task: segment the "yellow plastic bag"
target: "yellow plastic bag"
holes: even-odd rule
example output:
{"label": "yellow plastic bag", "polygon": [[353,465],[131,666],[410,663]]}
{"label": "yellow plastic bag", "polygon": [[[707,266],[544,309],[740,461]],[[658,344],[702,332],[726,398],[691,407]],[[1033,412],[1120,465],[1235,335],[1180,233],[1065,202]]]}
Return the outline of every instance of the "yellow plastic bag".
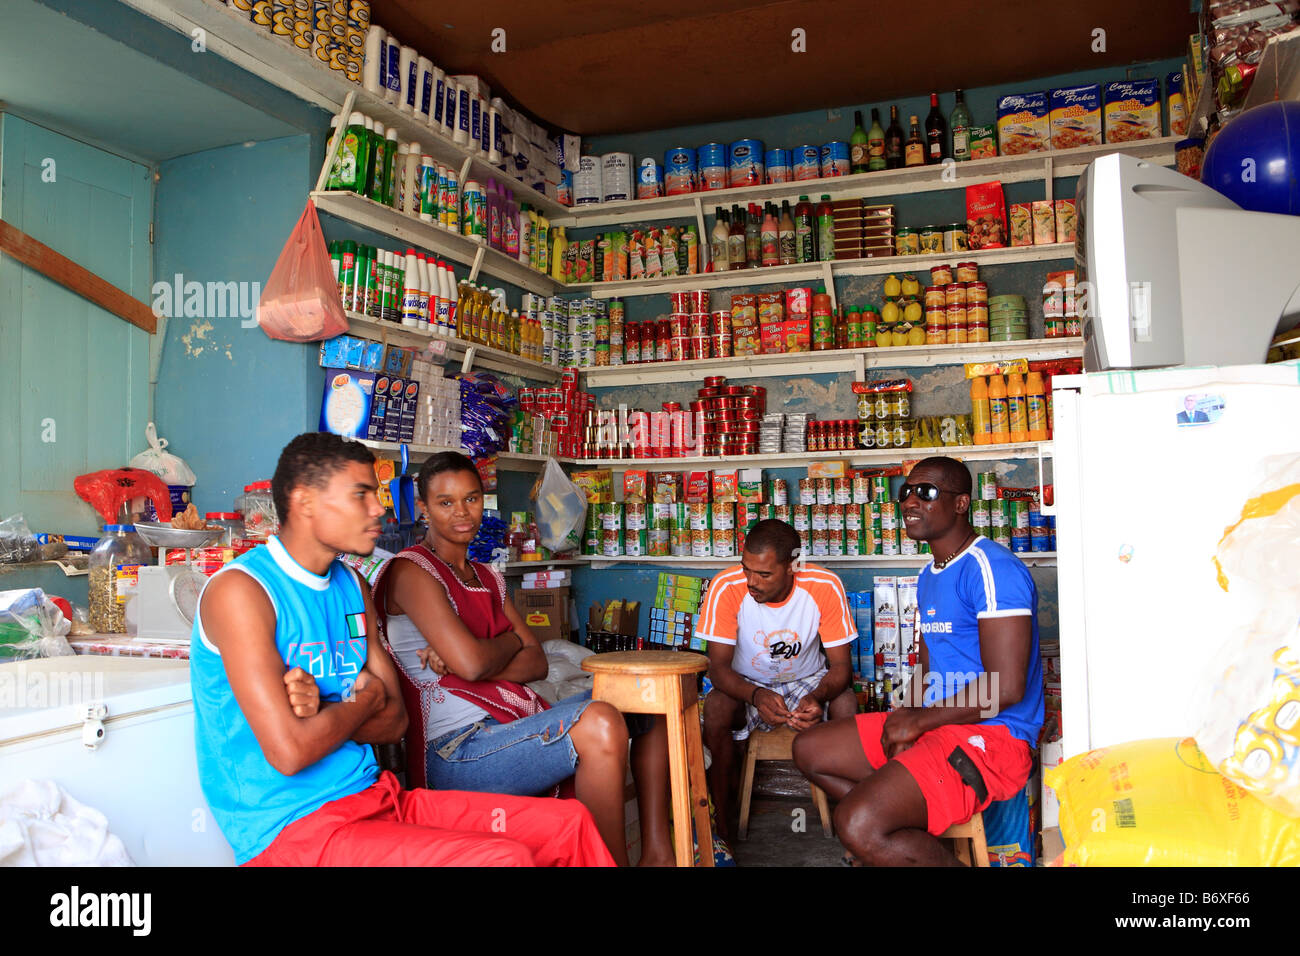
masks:
{"label": "yellow plastic bag", "polygon": [[1241,509],[1241,519],[1225,531],[1215,556],[1220,586],[1235,597],[1244,620],[1215,658],[1215,672],[1202,690],[1209,693],[1197,709],[1202,716],[1194,737],[1205,756],[1224,776],[1253,793],[1265,804],[1292,817],[1300,817],[1300,626],[1300,578],[1295,571],[1300,562],[1300,455],[1266,458],[1261,464],[1262,477]]}
{"label": "yellow plastic bag", "polygon": [[1060,798],[1060,830],[1066,846],[1063,862],[1067,865],[1103,866],[1300,866],[1300,822],[1274,811],[1215,770],[1191,739],[1164,738],[1131,742],[1076,755],[1046,772],[1045,779]]}

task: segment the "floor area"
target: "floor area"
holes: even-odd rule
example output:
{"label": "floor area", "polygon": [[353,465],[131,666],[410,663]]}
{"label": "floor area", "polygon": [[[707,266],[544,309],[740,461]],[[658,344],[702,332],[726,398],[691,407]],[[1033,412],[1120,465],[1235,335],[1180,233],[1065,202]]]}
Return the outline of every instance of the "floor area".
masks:
{"label": "floor area", "polygon": [[757,767],[747,840],[733,840],[731,848],[739,867],[822,867],[839,866],[844,849],[837,839],[824,837],[819,815],[805,780],[791,761],[763,761]]}

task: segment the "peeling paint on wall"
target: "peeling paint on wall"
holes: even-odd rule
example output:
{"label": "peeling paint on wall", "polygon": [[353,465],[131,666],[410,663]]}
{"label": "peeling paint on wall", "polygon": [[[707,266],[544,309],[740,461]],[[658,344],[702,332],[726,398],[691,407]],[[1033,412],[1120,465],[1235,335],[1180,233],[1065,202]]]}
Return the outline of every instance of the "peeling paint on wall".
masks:
{"label": "peeling paint on wall", "polygon": [[195,346],[195,341],[206,342],[207,338],[207,333],[213,330],[214,326],[206,320],[199,320],[192,322],[188,333],[180,338],[185,347],[187,356],[194,357],[201,355],[204,350],[204,345]]}

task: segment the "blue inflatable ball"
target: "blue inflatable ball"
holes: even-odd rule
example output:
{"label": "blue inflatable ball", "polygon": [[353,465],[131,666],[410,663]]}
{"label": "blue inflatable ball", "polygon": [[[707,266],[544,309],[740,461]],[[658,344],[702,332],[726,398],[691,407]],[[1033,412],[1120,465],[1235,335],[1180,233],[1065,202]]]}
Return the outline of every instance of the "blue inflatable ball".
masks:
{"label": "blue inflatable ball", "polygon": [[1252,108],[1229,120],[1211,143],[1205,155],[1202,170],[1202,182],[1216,190],[1246,210],[1271,213],[1300,215],[1300,101],[1276,101]]}

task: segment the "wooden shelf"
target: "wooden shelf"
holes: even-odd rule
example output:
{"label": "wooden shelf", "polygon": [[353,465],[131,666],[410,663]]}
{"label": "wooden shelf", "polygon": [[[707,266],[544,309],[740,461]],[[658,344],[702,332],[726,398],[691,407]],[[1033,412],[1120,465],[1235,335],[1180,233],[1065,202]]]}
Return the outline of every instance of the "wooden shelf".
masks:
{"label": "wooden shelf", "polygon": [[549,383],[560,382],[561,370],[498,349],[469,342],[430,331],[423,331],[392,322],[379,320],[351,311],[346,311],[350,333],[399,345],[407,345],[422,348],[430,344],[447,359],[460,361],[464,372],[470,367],[480,367]]}
{"label": "wooden shelf", "polygon": [[860,360],[865,368],[895,368],[928,367],[1021,358],[1041,360],[1081,357],[1083,348],[1081,337],[1069,337],[1006,342],[849,349],[724,358],[643,363],[629,365],[585,368],[581,370],[586,388],[596,388],[701,381],[704,376],[720,374],[737,379],[784,377],[793,374],[818,374],[856,372]]}
{"label": "wooden shelf", "polygon": [[797,452],[719,457],[648,458],[636,459],[559,459],[564,463],[570,463],[585,469],[607,469],[620,472],[630,469],[644,469],[654,471],[673,471],[696,467],[713,469],[730,467],[747,468],[798,468],[812,462],[844,461],[851,466],[868,466],[898,463],[940,454],[970,461],[1029,459],[1050,454],[1051,442],[1030,442],[934,448],[872,449],[826,452]]}
{"label": "wooden shelf", "polygon": [[707,212],[711,207],[769,201],[797,201],[800,195],[807,195],[814,203],[827,194],[834,200],[850,198],[874,198],[963,188],[974,183],[995,180],[1008,183],[1076,176],[1098,157],[1117,152],[1169,166],[1174,163],[1174,146],[1181,137],[1165,137],[1131,143],[1107,144],[984,159],[954,164],[948,178],[944,178],[947,167],[940,165],[891,170],[788,183],[733,188],[675,196],[596,204],[572,208],[567,215],[552,220],[553,224],[581,228],[645,221],[694,218],[697,214],[697,200]]}
{"label": "wooden shelf", "polygon": [[[598,570],[618,566],[644,565],[655,566],[669,566],[704,569],[719,569],[733,567],[740,563],[740,555],[730,557],[704,558],[676,556],[635,557],[631,556],[583,556],[580,560]],[[833,568],[922,568],[931,561],[932,555],[868,555],[870,556],[813,557],[809,558],[810,563]],[[1013,552],[1030,567],[1056,566],[1056,552]]]}
{"label": "wooden shelf", "polygon": [[481,273],[538,294],[548,296],[564,291],[565,286],[497,250],[489,248],[485,243],[451,232],[350,191],[311,191],[310,196],[320,211],[356,225],[395,238],[399,243],[428,251],[471,267],[467,277],[475,282]]}
{"label": "wooden shelf", "polygon": [[563,285],[565,291],[584,292],[598,299],[641,296],[699,289],[745,289],[777,284],[788,285],[803,282],[825,282],[828,270],[831,277],[923,273],[935,266],[970,260],[981,266],[1073,259],[1075,250],[1074,243],[1055,243],[1044,245],[947,253],[936,255],[895,256],[829,261],[652,279]]}
{"label": "wooden shelf", "polygon": [[[498,468],[509,471],[530,472],[540,471],[548,460],[546,456],[501,452],[495,455]],[[468,454],[463,448],[406,443],[410,462],[420,462],[433,455],[447,451],[453,451]],[[373,450],[400,457],[401,443],[358,439],[363,444]]]}

